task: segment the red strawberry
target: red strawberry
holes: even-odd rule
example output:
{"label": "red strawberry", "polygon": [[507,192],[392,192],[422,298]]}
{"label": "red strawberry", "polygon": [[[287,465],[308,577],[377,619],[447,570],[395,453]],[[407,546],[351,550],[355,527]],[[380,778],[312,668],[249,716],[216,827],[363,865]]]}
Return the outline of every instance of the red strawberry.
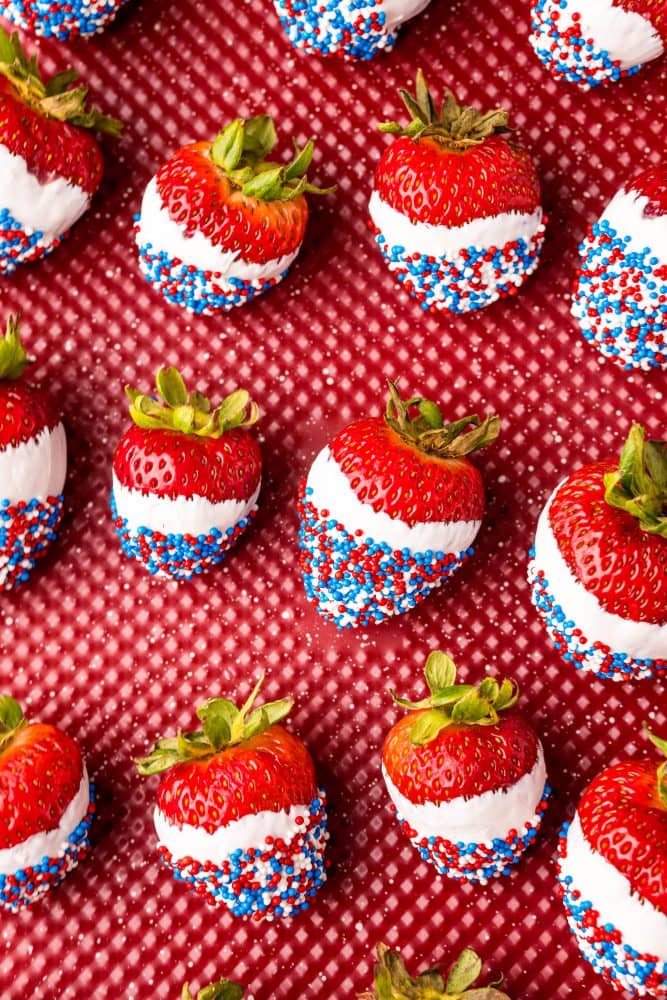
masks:
{"label": "red strawberry", "polygon": [[558,487],[540,517],[535,542],[535,556],[529,571],[533,587],[533,600],[559,650],[578,667],[615,680],[653,676],[667,669],[667,446],[664,442],[646,441],[642,426],[633,425],[621,454],[619,467],[609,459],[576,470]]}
{"label": "red strawberry", "polygon": [[98,131],[117,136],[122,127],[120,122],[104,116],[95,108],[86,107],[87,87],[70,87],[78,74],[69,70],[43,82],[35,58],[27,59],[16,34],[10,38],[0,26],[0,192],[0,273],[13,271],[18,264],[41,257],[54,248],[88,207],[102,177],[102,153],[92,133]]}
{"label": "red strawberry", "polygon": [[188,393],[180,373],[174,368],[159,369],[155,380],[160,401],[126,388],[131,402],[130,413],[135,424],[126,432],[116,448],[111,503],[114,522],[125,554],[138,559],[152,572],[184,580],[220,562],[255,515],[261,477],[261,454],[255,438],[246,430],[257,421],[260,412],[245,390],[237,390],[212,412],[209,400],[198,392]]}
{"label": "red strawberry", "polygon": [[359,1000],[441,1000],[510,1000],[507,994],[492,987],[470,989],[481,974],[482,961],[470,947],[463,950],[451,969],[446,979],[435,969],[430,969],[413,978],[409,974],[399,953],[391,950],[385,944],[379,944],[376,949],[378,961],[374,969],[374,991],[357,995]]}
{"label": "red strawberry", "polygon": [[262,678],[240,711],[225,698],[210,699],[196,711],[203,730],[158,741],[149,757],[137,762],[141,775],[166,772],[159,789],[155,821],[163,859],[174,868],[176,877],[188,881],[195,892],[213,904],[226,904],[235,916],[269,917],[289,916],[303,909],[324,880],[323,855],[327,835],[323,793],[318,793],[312,761],[304,744],[278,724],[294,705],[290,698],[252,709]]}
{"label": "red strawberry", "polygon": [[456,684],[456,668],[451,658],[439,651],[430,653],[424,670],[431,695],[416,703],[392,695],[397,703],[411,712],[392,727],[384,743],[382,771],[401,823],[424,860],[430,860],[441,874],[458,879],[486,882],[491,875],[506,874],[535,838],[548,797],[543,751],[536,735],[524,718],[512,710],[519,693],[511,681],[487,677],[478,687]]}
{"label": "red strawberry", "polygon": [[645,64],[663,54],[667,40],[667,8],[662,0],[613,0],[603,6],[580,0],[532,0],[532,32],[530,40],[539,58],[556,78],[576,83],[585,89],[634,74]]}
{"label": "red strawberry", "polygon": [[20,338],[19,318],[9,315],[5,337],[0,342],[0,586],[9,589],[27,579],[37,560],[45,554],[51,542],[55,540],[63,512],[63,490],[67,466],[65,431],[45,393],[25,382],[23,375],[28,360]]}
{"label": "red strawberry", "polygon": [[0,906],[13,912],[30,904],[60,882],[88,851],[88,831],[94,810],[92,791],[78,746],[70,737],[51,725],[27,722],[18,703],[7,694],[0,697]]}
{"label": "red strawberry", "polygon": [[514,293],[536,266],[544,234],[538,177],[531,156],[518,142],[508,139],[508,113],[501,108],[484,114],[471,107],[459,106],[449,90],[439,112],[422,73],[418,72],[415,98],[403,89],[400,93],[412,120],[406,128],[394,122],[380,124],[380,130],[399,136],[379,159],[369,208],[382,256],[398,280],[425,309],[446,309],[459,313],[484,307],[499,298]]}
{"label": "red strawberry", "polygon": [[263,114],[247,120],[237,119],[224,128],[213,142],[195,142],[177,151],[160,169],[145,191],[137,231],[140,265],[146,277],[169,300],[198,313],[215,313],[244,303],[282,279],[302,244],[308,215],[305,193],[328,193],[309,184],[305,176],[313,156],[314,144],[311,140],[301,149],[295,146],[295,157],[285,166],[265,160],[278,141],[272,117]]}
{"label": "red strawberry", "polygon": [[301,488],[299,500],[301,563],[307,595],[322,614],[341,628],[368,624],[410,609],[462,564],[480,527],[484,506],[482,477],[466,456],[497,438],[500,425],[499,417],[470,415],[445,426],[438,406],[418,396],[403,402],[394,383],[390,383],[386,416],[363,419],[344,428],[318,456]]}
{"label": "red strawberry", "polygon": [[[581,798],[573,822],[564,826],[559,847],[559,878],[570,925],[584,955],[607,980],[635,995],[667,996],[667,760],[657,767],[654,760],[630,760],[608,767],[591,782]],[[649,733],[650,739],[667,756],[667,742]]]}

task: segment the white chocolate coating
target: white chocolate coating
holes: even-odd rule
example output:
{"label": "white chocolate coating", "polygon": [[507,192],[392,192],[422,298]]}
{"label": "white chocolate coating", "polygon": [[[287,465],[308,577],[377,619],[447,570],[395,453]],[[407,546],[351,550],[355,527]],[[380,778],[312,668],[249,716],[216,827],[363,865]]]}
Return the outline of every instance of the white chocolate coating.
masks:
{"label": "white chocolate coating", "polygon": [[27,232],[40,231],[51,240],[67,231],[89,207],[91,198],[84,190],[62,178],[56,178],[45,183],[29,172],[23,158],[12,153],[5,146],[0,144],[0,208],[6,208]]}
{"label": "white chocolate coating", "polygon": [[309,805],[294,805],[288,810],[273,811],[267,810],[243,816],[211,834],[200,828],[189,824],[178,825],[172,823],[157,806],[154,812],[154,824],[160,844],[168,849],[174,860],[189,857],[201,862],[221,863],[235,850],[247,850],[251,848],[264,848],[267,837],[289,841],[299,832],[305,830],[309,812]]}
{"label": "white chocolate coating", "polygon": [[663,962],[667,962],[667,916],[647,901],[643,900],[633,892],[628,879],[590,845],[585,837],[578,814],[575,815],[567,834],[567,855],[560,860],[562,875],[572,877],[572,887],[580,892],[582,900],[590,901],[599,913],[601,924],[611,923],[621,932],[624,944],[657,957]]}
{"label": "white chocolate coating", "polygon": [[316,456],[307,478],[307,485],[313,492],[307,499],[319,510],[325,509],[353,535],[357,529],[362,531],[363,537],[385,542],[395,549],[409,548],[413,551],[439,550],[447,554],[459,554],[471,545],[481,526],[481,521],[449,522],[420,522],[411,526],[382,512],[375,512],[370,504],[362,503],[357,497],[327,446]]}
{"label": "white chocolate coating", "polygon": [[384,201],[377,191],[373,191],[369,203],[369,210],[372,221],[385,237],[389,245],[403,247],[408,254],[417,253],[429,256],[453,256],[470,247],[502,247],[508,242],[522,238],[527,241],[533,238],[542,223],[543,210],[539,207],[531,213],[507,212],[491,217],[478,219],[457,227],[419,222],[414,222]]}
{"label": "white chocolate coating", "polygon": [[263,264],[245,262],[237,252],[223,250],[214,244],[202,233],[197,232],[192,237],[186,236],[180,225],[172,219],[167,209],[163,206],[154,177],[147,186],[143,198],[136,242],[140,246],[150,242],[153,253],[162,252],[200,270],[212,272],[219,276],[222,285],[231,278],[247,281],[276,279],[289,267],[299,252],[299,247],[294,253],[271,260]]}
{"label": "white chocolate coating", "polygon": [[133,532],[142,527],[165,534],[182,534],[197,535],[208,532],[213,528],[223,531],[232,527],[251,512],[256,506],[260,485],[249,500],[229,500],[213,503],[202,497],[192,497],[180,496],[173,498],[157,496],[121,485],[114,472],[113,479],[113,490],[118,516],[126,520],[128,529]]}
{"label": "white chocolate coating", "polygon": [[34,834],[22,843],[9,848],[0,849],[0,875],[9,875],[21,869],[38,864],[45,857],[59,857],[66,846],[70,835],[87,815],[90,799],[90,785],[87,771],[84,764],[82,778],[78,791],[65,810],[57,826],[49,831]]}
{"label": "white chocolate coating", "polygon": [[525,824],[533,819],[542,798],[546,780],[546,769],[543,751],[540,744],[536,761],[531,771],[522,777],[511,788],[488,791],[471,798],[461,796],[441,803],[431,802],[417,804],[410,801],[394,785],[383,766],[382,771],[389,794],[400,815],[416,832],[419,838],[440,837],[456,842],[473,843],[486,843],[498,839],[505,839],[512,828],[520,834],[524,831]]}
{"label": "white chocolate coating", "polygon": [[63,491],[67,469],[67,448],[65,431],[61,422],[52,429],[44,428],[33,440],[0,451],[0,499],[8,499],[12,503],[34,499],[45,499],[50,496],[59,496]]}

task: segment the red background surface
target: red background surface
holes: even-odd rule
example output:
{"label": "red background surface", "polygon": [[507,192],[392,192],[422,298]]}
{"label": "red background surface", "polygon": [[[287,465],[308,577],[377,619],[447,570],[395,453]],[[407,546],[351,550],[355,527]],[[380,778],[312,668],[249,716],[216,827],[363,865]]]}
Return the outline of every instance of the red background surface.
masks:
{"label": "red background surface", "polygon": [[[665,436],[664,374],[629,375],[605,362],[582,341],[569,316],[568,296],[583,232],[634,166],[656,162],[665,128],[665,61],[614,87],[584,94],[547,76],[528,45],[529,5],[521,0],[437,1],[405,31],[395,52],[370,64],[353,65],[298,55],[284,37],[269,0],[228,5],[208,0],[146,0],[130,3],[111,30],[88,43],[40,45],[49,71],[72,62],[84,73],[99,104],[128,123],[121,143],[107,146],[107,177],[92,210],[52,258],[19,271],[0,287],[3,314],[21,308],[36,379],[47,385],[67,424],[70,453],[65,530],[40,573],[0,604],[0,680],[33,716],[60,724],[82,743],[100,795],[92,856],[44,903],[0,923],[0,989],[4,997],[177,997],[185,977],[199,986],[223,974],[246,983],[253,998],[350,997],[370,984],[372,950],[379,939],[402,948],[415,967],[450,960],[465,943],[475,946],[516,998],[614,997],[579,956],[555,893],[554,858],[558,829],[590,777],[614,759],[650,751],[639,727],[646,718],[665,733],[665,682],[617,686],[580,677],[553,652],[535,617],[524,572],[539,508],[567,468],[619,451],[631,420],[644,420],[651,436]],[[295,488],[317,451],[345,422],[383,406],[384,379],[401,375],[404,388],[439,400],[448,415],[496,408],[503,416],[502,438],[479,457],[488,487],[488,511],[473,560],[420,609],[367,632],[339,634],[306,604],[297,567]],[[259,670],[267,670],[266,697],[297,696],[291,725],[308,742],[329,797],[331,878],[308,913],[280,924],[247,925],[178,889],[158,862],[151,817],[158,779],[139,780],[130,759],[147,751],[158,734],[192,726],[195,706],[210,695],[246,695]],[[447,82],[465,102],[506,105],[539,164],[550,222],[541,266],[517,299],[468,316],[427,316],[392,283],[366,227],[366,207],[374,164],[386,142],[373,123],[397,114],[396,86],[410,83],[421,65],[434,89]],[[524,711],[543,737],[555,793],[540,842],[511,877],[477,889],[442,880],[409,847],[391,817],[380,773],[381,741],[396,715],[387,688],[419,696],[424,658],[436,646],[452,652],[465,679],[480,679],[486,667],[520,681]],[[221,318],[195,318],[163,302],[142,280],[136,262],[131,222],[147,180],[170,152],[184,142],[213,136],[232,116],[274,113],[286,153],[289,137],[318,139],[313,180],[339,184],[336,195],[315,203],[303,252],[283,285],[248,307]],[[215,397],[246,384],[260,404],[265,476],[258,521],[218,573],[183,585],[154,580],[120,555],[107,509],[113,449],[127,422],[123,383],[149,388],[159,363],[177,364]]]}

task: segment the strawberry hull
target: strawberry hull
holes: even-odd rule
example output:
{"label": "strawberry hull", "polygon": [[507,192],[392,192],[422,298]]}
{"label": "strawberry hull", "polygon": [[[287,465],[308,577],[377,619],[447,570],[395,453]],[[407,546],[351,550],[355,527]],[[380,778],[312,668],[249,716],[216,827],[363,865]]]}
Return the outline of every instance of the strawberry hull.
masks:
{"label": "strawberry hull", "polygon": [[572,823],[563,825],[559,842],[557,869],[561,897],[565,907],[568,923],[583,955],[606,981],[619,991],[626,991],[633,996],[667,997],[667,916],[634,891],[625,876],[591,846],[586,839],[577,813]]}
{"label": "strawberry hull", "polygon": [[43,429],[35,438],[0,450],[0,586],[7,590],[27,580],[38,559],[44,556],[57,537],[58,528],[63,516],[64,500],[62,492],[66,475],[66,439],[63,425],[59,422],[55,427]]}
{"label": "strawberry hull", "polygon": [[11,912],[16,912],[36,902],[58,885],[86,856],[90,850],[89,831],[95,812],[94,786],[90,783],[84,766],[81,784],[75,797],[65,810],[57,826],[51,830],[33,835],[23,842],[0,850],[0,907]]}
{"label": "strawberry hull", "polygon": [[226,311],[249,302],[258,295],[272,288],[284,278],[300,248],[285,256],[259,264],[245,262],[238,254],[215,245],[200,232],[188,237],[181,225],[172,219],[159,194],[155,177],[147,187],[143,200],[141,213],[136,219],[135,231],[141,269],[147,281],[169,301],[197,314],[209,315]]}
{"label": "strawberry hull", "polygon": [[89,207],[90,197],[83,189],[61,177],[55,177],[43,182],[30,172],[23,158],[10,152],[5,146],[0,144],[0,255],[0,273],[11,273],[18,265],[39,259],[57,247],[72,226]]}
{"label": "strawberry hull", "polygon": [[306,594],[321,615],[341,629],[373,624],[409,610],[423,600],[473,553],[472,544],[482,521],[450,522],[426,522],[410,526],[359,501],[327,447],[317,457],[306,480],[302,484],[298,500],[300,560]]}
{"label": "strawberry hull", "polygon": [[457,880],[486,884],[490,878],[508,874],[537,837],[550,792],[546,779],[544,756],[540,746],[533,769],[520,778],[513,786],[484,792],[476,796],[461,796],[447,801],[415,803],[402,794],[391,780],[383,764],[383,776],[399,823],[423,860],[433,865],[439,874]]}
{"label": "strawberry hull", "polygon": [[659,32],[650,19],[635,11],[628,11],[613,0],[537,0],[532,6],[532,32],[530,40],[539,59],[556,78],[574,82],[585,88],[594,87],[606,81],[614,81],[637,72],[646,63],[662,55],[664,51],[664,42]]}
{"label": "strawberry hull", "polygon": [[389,52],[394,48],[400,26],[423,11],[431,0],[348,0],[328,0],[323,4],[315,0],[273,0],[282,26],[293,45],[297,48],[318,56],[336,56],[351,60],[370,60],[383,51]]}
{"label": "strawberry hull", "polygon": [[590,229],[580,248],[581,261],[576,282],[572,310],[585,339],[596,347],[604,356],[627,369],[667,369],[667,214],[647,215],[648,198],[630,186],[629,190],[621,189],[612,200],[599,220]]}
{"label": "strawberry hull", "polygon": [[553,496],[540,516],[528,571],[532,600],[556,648],[567,662],[602,679],[622,681],[660,676],[667,672],[667,625],[631,620],[606,611],[597,600],[570,571],[560,551],[549,520],[549,509]]}
{"label": "strawberry hull", "polygon": [[527,213],[507,212],[493,217],[480,219],[455,227],[413,221],[384,201],[378,192],[374,190],[369,205],[372,228],[384,260],[397,281],[423,308],[463,313],[483,308],[499,299],[516,293],[523,282],[537,268],[545,230],[541,207]]}
{"label": "strawberry hull", "polygon": [[101,31],[112,21],[126,0],[43,0],[0,0],[0,14],[25,31],[45,37],[65,40],[92,35]]}
{"label": "strawberry hull", "polygon": [[157,808],[154,816],[161,859],[171,868],[175,879],[213,906],[226,906],[235,917],[270,920],[293,916],[306,909],[318,890],[326,880],[324,854],[328,838],[324,794],[321,790],[309,804],[292,806],[289,810],[265,811],[245,816],[212,833],[190,825],[173,823]]}
{"label": "strawberry hull", "polygon": [[111,497],[111,510],[115,528],[125,555],[141,562],[152,575],[180,580],[189,579],[219,564],[249,526],[256,513],[259,487],[248,501],[234,500],[211,503],[204,498],[180,496],[174,498],[155,496],[123,486],[115,475]]}

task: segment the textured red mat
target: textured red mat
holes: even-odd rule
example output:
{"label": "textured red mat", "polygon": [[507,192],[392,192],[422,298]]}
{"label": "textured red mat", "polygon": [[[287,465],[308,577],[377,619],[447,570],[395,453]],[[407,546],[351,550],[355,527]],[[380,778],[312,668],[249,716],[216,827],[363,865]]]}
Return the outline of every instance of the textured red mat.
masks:
{"label": "textured red mat", "polygon": [[[148,0],[130,3],[111,30],[89,43],[40,46],[47,69],[74,60],[105,109],[129,123],[123,141],[108,156],[108,176],[92,211],[51,259],[17,272],[0,287],[1,311],[23,309],[26,342],[67,423],[71,458],[64,532],[41,572],[0,606],[0,681],[37,716],[61,724],[82,743],[100,793],[93,854],[44,905],[1,921],[0,993],[58,998],[176,997],[185,977],[200,985],[223,974],[247,983],[255,1000],[307,997],[348,998],[369,983],[373,947],[379,939],[400,947],[415,964],[449,959],[465,942],[476,947],[516,998],[615,997],[579,957],[556,897],[553,861],[557,830],[589,778],[610,760],[648,748],[638,731],[645,718],[664,731],[667,721],[665,683],[613,686],[579,677],[559,660],[538,625],[525,579],[526,557],[540,506],[566,468],[618,451],[631,419],[644,420],[653,436],[665,435],[664,375],[629,375],[600,360],[572,327],[568,298],[584,228],[637,163],[654,163],[667,122],[665,61],[621,85],[584,94],[550,79],[528,46],[528,3],[521,0],[437,1],[405,31],[395,52],[368,65],[346,65],[298,55],[288,46],[269,0],[224,5],[210,0]],[[488,512],[473,561],[416,612],[357,635],[339,635],[307,606],[297,568],[295,492],[315,452],[344,422],[382,406],[384,379],[402,374],[404,387],[443,402],[449,412],[496,408],[504,415],[503,438],[479,458],[488,484]],[[245,693],[260,669],[267,670],[266,696],[296,695],[292,726],[308,741],[330,800],[331,878],[309,913],[282,925],[245,925],[180,891],[157,860],[151,815],[157,782],[137,779],[130,758],[148,750],[157,733],[192,723],[194,706],[211,694]],[[542,265],[517,299],[465,317],[428,317],[396,289],[365,226],[373,165],[386,141],[372,125],[396,112],[395,87],[411,81],[420,64],[431,82],[447,81],[465,101],[507,104],[539,163],[550,221]],[[380,748],[394,717],[387,688],[418,694],[424,656],[436,645],[453,653],[465,677],[478,677],[486,665],[520,681],[525,711],[543,737],[555,793],[539,844],[510,878],[479,889],[442,881],[415,854],[392,821],[380,775]],[[336,196],[315,204],[303,253],[282,286],[224,319],[197,319],[170,307],[145,284],[137,269],[131,225],[144,185],[168,152],[185,141],[212,136],[225,121],[263,111],[276,115],[285,148],[289,137],[318,139],[314,180],[339,183]],[[176,364],[213,394],[245,383],[261,405],[265,479],[258,522],[219,573],[186,585],[154,581],[120,555],[107,510],[113,448],[127,422],[122,386],[128,381],[148,387],[159,363]]]}

